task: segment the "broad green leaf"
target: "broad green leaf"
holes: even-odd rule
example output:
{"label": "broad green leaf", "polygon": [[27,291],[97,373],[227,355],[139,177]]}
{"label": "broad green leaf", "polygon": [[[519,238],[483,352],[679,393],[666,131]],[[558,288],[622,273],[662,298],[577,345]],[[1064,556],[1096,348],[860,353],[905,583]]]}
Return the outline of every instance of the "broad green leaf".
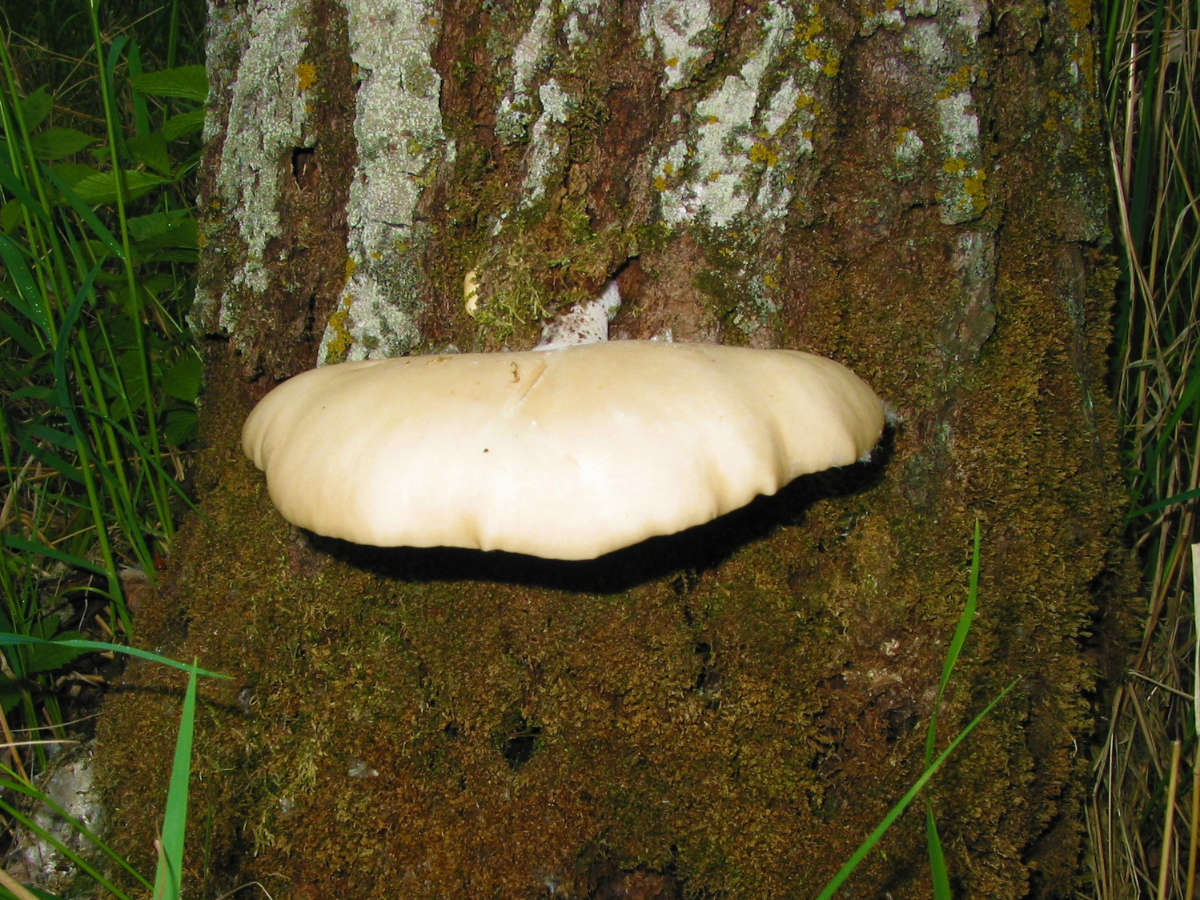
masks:
{"label": "broad green leaf", "polygon": [[170,97],[205,102],[208,95],[208,81],[205,67],[201,65],[191,65],[142,74],[129,79],[137,91],[151,96]]}
{"label": "broad green leaf", "polygon": [[154,132],[149,134],[128,139],[126,143],[128,151],[134,159],[165,177],[170,178],[172,174],[172,167],[171,160],[167,151],[166,140],[160,132]]}
{"label": "broad green leaf", "polygon": [[96,142],[97,138],[71,128],[51,127],[33,136],[30,141],[34,155],[38,160],[49,161],[58,160],[78,152]]}
{"label": "broad green leaf", "polygon": [[100,175],[99,171],[93,166],[81,163],[60,163],[50,166],[51,172],[69,186],[73,186],[80,181],[90,176]]}
{"label": "broad green leaf", "polygon": [[53,108],[53,99],[43,86],[21,100],[20,105],[25,128],[31,132],[41,125]]}
{"label": "broad green leaf", "polygon": [[161,381],[163,388],[167,395],[184,401],[191,402],[195,401],[199,395],[201,389],[203,366],[201,360],[192,353],[187,353],[163,373]]}
{"label": "broad green leaf", "polygon": [[174,116],[167,120],[162,129],[162,134],[167,141],[173,141],[198,132],[203,129],[205,118],[205,109],[196,109]]}
{"label": "broad green leaf", "polygon": [[18,199],[12,199],[0,206],[0,230],[6,233],[11,233],[23,219],[22,213],[25,208],[24,204]]}
{"label": "broad green leaf", "polygon": [[158,213],[128,219],[131,237],[141,253],[165,247],[192,249],[198,249],[196,224],[190,210],[182,209],[164,213]]}
{"label": "broad green leaf", "polygon": [[166,441],[172,446],[181,447],[196,439],[198,435],[198,416],[194,407],[177,407],[168,409],[165,413],[165,420],[162,433]]}
{"label": "broad green leaf", "polygon": [[[91,206],[112,204],[116,202],[117,194],[114,173],[109,171],[84,178],[73,185],[74,190],[83,202]],[[166,178],[135,170],[125,170],[126,200],[131,200],[144,195],[170,180]]]}
{"label": "broad green leaf", "polygon": [[92,651],[62,644],[63,640],[78,640],[82,637],[78,632],[66,631],[43,643],[31,646],[27,652],[25,669],[27,676],[43,672],[51,672],[61,668]]}

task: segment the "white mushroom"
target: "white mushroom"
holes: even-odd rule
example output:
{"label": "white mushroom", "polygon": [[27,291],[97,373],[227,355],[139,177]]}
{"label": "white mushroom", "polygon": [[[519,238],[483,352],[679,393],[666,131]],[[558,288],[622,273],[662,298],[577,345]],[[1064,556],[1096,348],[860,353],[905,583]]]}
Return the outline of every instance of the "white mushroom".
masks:
{"label": "white mushroom", "polygon": [[306,372],[277,387],[253,410],[244,427],[243,450],[266,474],[271,500],[288,521],[322,535],[375,546],[449,546],[583,560],[709,521],[762,495],[770,495],[799,475],[853,463],[868,454],[883,432],[883,404],[863,381],[837,362],[799,352],[621,340],[529,352],[422,356],[343,363]]}

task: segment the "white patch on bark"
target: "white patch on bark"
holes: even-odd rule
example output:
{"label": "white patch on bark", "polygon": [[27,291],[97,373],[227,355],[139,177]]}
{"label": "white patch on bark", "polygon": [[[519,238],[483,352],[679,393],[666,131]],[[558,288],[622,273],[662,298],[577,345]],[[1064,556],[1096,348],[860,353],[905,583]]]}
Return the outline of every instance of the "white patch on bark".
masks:
{"label": "white patch on bark", "polygon": [[643,4],[640,14],[640,26],[647,54],[653,56],[656,42],[664,61],[665,89],[671,89],[685,84],[691,76],[694,64],[708,51],[696,41],[703,32],[713,26],[708,0],[648,0]]}
{"label": "white patch on bark", "polygon": [[351,55],[360,77],[354,129],[358,147],[358,161],[347,204],[348,251],[354,267],[339,304],[345,316],[332,317],[321,342],[318,363],[395,356],[408,352],[419,338],[412,313],[423,278],[415,263],[424,235],[415,223],[415,211],[430,174],[446,149],[440,110],[441,79],[430,58],[438,32],[438,7],[427,0],[345,0]]}
{"label": "white patch on bark", "polygon": [[226,20],[223,37],[214,29],[214,42],[234,40],[240,36],[229,28],[240,24],[249,35],[232,88],[226,135],[216,179],[217,191],[225,203],[224,213],[238,222],[240,233],[247,246],[244,266],[230,274],[231,286],[245,285],[260,293],[268,286],[262,258],[268,241],[282,232],[276,207],[279,173],[294,147],[303,145],[306,104],[298,88],[297,68],[307,41],[300,8],[280,0],[260,0],[252,5],[246,18]]}
{"label": "white patch on bark", "polygon": [[521,205],[527,208],[544,196],[548,177],[558,169],[557,162],[566,148],[566,143],[563,139],[563,127],[568,121],[570,98],[561,88],[556,80],[551,78],[539,88],[539,98],[543,111],[531,129],[530,146],[526,156],[526,173],[523,184]]}
{"label": "white patch on bark", "polygon": [[[768,98],[761,98],[763,80],[793,35],[794,17],[787,7],[771,3],[767,8],[764,43],[746,59],[738,74],[727,75],[720,87],[695,105],[696,137],[683,153],[676,143],[657,167],[661,177],[661,213],[671,226],[703,217],[718,228],[727,226],[745,210],[754,196],[762,206],[761,213],[767,219],[784,215],[792,195],[782,175],[774,179],[770,171],[781,161],[779,151],[765,143],[757,152],[754,122],[756,112],[763,106],[762,119],[756,133],[763,139],[770,142],[797,111],[802,90],[790,78]],[[789,164],[813,149],[808,136],[801,130],[787,153]],[[752,163],[765,163],[767,172],[752,171]],[[686,177],[676,177],[683,166],[686,157]],[[753,181],[761,177],[756,190]]]}

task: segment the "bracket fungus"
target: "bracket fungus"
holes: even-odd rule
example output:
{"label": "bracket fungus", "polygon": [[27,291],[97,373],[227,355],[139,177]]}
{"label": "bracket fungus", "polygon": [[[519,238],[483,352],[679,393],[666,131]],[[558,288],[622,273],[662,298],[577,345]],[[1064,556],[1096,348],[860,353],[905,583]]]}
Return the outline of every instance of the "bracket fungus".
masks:
{"label": "bracket fungus", "polygon": [[584,560],[704,523],[779,489],[799,475],[854,463],[869,454],[884,430],[884,406],[869,387],[846,367],[802,352],[646,341],[614,341],[523,352],[432,355],[341,363],[303,373],[277,387],[254,408],[243,429],[243,450],[265,472],[271,500],[287,521],[322,535],[380,547],[452,547],[513,552],[557,559]]}

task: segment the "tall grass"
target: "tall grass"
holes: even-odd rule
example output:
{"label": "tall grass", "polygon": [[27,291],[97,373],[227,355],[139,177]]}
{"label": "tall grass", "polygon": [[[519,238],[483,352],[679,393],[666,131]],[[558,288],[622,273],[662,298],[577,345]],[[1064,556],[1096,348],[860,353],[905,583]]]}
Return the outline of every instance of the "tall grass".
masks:
{"label": "tall grass", "polygon": [[[1126,682],[1117,690],[1109,710],[1109,729],[1096,760],[1093,796],[1088,812],[1092,891],[1098,898],[1184,897],[1194,880],[1200,769],[1197,764],[1195,663],[1196,617],[1190,601],[1189,547],[1195,539],[1195,502],[1200,496],[1200,365],[1200,179],[1200,14],[1193,0],[1104,0],[1102,8],[1112,166],[1124,275],[1118,300],[1113,379],[1122,422],[1133,511],[1129,518],[1129,537],[1143,563],[1144,629]],[[1183,764],[1193,769],[1193,778],[1180,778]]]}
{"label": "tall grass", "polygon": [[[0,440],[0,632],[42,638],[75,637],[83,609],[108,608],[99,625],[111,635],[133,636],[124,584],[132,572],[153,581],[158,559],[170,551],[176,507],[187,501],[177,482],[183,471],[176,451],[194,437],[201,365],[182,320],[191,296],[191,274],[197,252],[196,226],[184,186],[195,170],[207,85],[200,65],[146,73],[137,42],[125,35],[104,37],[97,0],[84,4],[91,46],[73,62],[94,89],[87,110],[66,109],[47,85],[27,83],[10,32],[0,31]],[[48,675],[79,654],[60,642],[6,647],[0,698],[0,727],[17,710],[27,726],[59,719]]]}

